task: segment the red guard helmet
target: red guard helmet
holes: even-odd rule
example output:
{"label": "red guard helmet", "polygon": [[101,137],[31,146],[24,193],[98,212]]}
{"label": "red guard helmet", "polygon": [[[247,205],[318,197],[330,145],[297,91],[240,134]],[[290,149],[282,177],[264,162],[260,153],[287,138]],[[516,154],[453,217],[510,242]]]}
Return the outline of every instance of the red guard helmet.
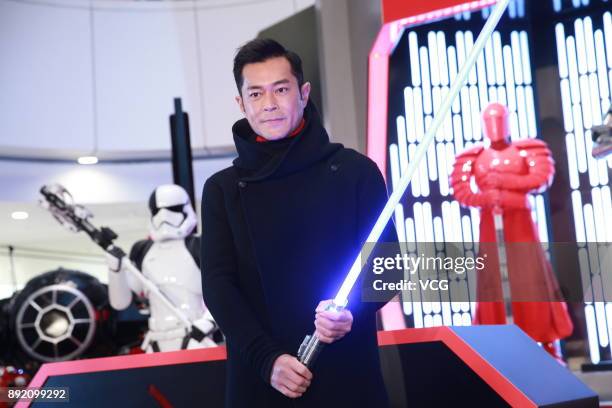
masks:
{"label": "red guard helmet", "polygon": [[484,135],[493,143],[499,142],[507,140],[509,134],[508,109],[504,105],[497,103],[490,103],[482,113],[483,129]]}

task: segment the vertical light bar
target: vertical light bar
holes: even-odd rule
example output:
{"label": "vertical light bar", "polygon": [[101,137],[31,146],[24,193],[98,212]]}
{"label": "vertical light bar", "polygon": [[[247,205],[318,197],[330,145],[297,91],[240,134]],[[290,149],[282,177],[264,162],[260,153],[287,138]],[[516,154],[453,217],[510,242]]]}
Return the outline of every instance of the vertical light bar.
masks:
{"label": "vertical light bar", "polygon": [[448,175],[446,171],[446,159],[445,161],[446,153],[445,148],[443,143],[439,143],[436,147],[437,159],[439,179],[439,183],[440,193],[445,198],[449,193]]}
{"label": "vertical light bar", "polygon": [[[444,133],[444,140],[448,142],[452,142],[454,138],[453,130],[452,117],[452,112],[449,112],[445,117],[443,125]],[[449,87],[441,87],[441,95],[443,100],[448,97]]]}
{"label": "vertical light bar", "polygon": [[464,87],[461,91],[461,108],[463,124],[464,131],[464,135],[467,140],[472,140],[473,138],[472,124],[471,105],[469,91],[468,87]]}
{"label": "vertical light bar", "polygon": [[480,238],[479,237],[479,236],[480,215],[478,210],[474,208],[470,208],[470,217],[472,221],[472,234],[474,241],[474,242],[478,242]]}
{"label": "vertical light bar", "polygon": [[463,242],[464,239],[461,228],[462,227],[459,202],[453,200],[451,203],[452,224],[453,230],[453,234],[455,238],[454,242]]}
{"label": "vertical light bar", "polygon": [[[465,44],[466,56],[471,52],[474,46],[473,32],[469,31],[465,31]],[[475,64],[473,68],[470,72],[469,78],[468,81],[470,85],[472,85],[476,83],[476,67]]]}
{"label": "vertical light bar", "polygon": [[565,131],[569,132],[573,131],[573,123],[572,104],[570,90],[570,84],[568,79],[562,79],[561,82],[561,97],[563,112],[563,116]]}
{"label": "vertical light bar", "polygon": [[524,84],[531,84],[532,82],[531,68],[528,38],[526,31],[520,31],[521,52],[522,66],[525,68],[523,72],[524,76]]}
{"label": "vertical light bar", "polygon": [[[437,86],[432,89],[432,97],[434,112],[435,115],[439,109],[442,97],[441,94],[441,88]],[[441,126],[436,134],[435,139],[437,142],[441,142],[445,140],[445,135],[444,126]]]}
{"label": "vertical light bar", "polygon": [[443,227],[445,239],[448,242],[456,242],[453,229],[451,225],[452,221],[452,217],[450,205],[448,201],[444,201],[442,204],[442,211]]}
{"label": "vertical light bar", "polygon": [[605,348],[609,345],[608,331],[606,325],[607,327],[605,316],[604,302],[598,301],[594,302],[595,308],[595,315],[596,319],[599,338],[600,345]]}
{"label": "vertical light bar", "polygon": [[580,90],[582,106],[583,122],[584,128],[589,129],[593,127],[591,112],[592,114],[591,103],[591,98],[588,79],[587,75],[581,75],[579,83],[580,83]]}
{"label": "vertical light bar", "polygon": [[586,48],[584,36],[584,30],[583,23],[582,19],[576,19],[574,24],[576,48],[578,60],[578,71],[580,75],[586,75],[588,66],[587,61]]}
{"label": "vertical light bar", "polygon": [[517,110],[516,93],[512,63],[512,51],[510,46],[504,46],[503,51],[504,69],[504,73],[507,90],[508,104],[508,109],[512,112]]}
{"label": "vertical light bar", "polygon": [[595,227],[597,242],[606,242],[606,237],[604,211],[601,192],[600,188],[595,187],[597,188],[593,188],[591,192],[592,196],[593,209],[595,222]]}
{"label": "vertical light bar", "polygon": [[464,144],[464,136],[462,130],[462,124],[460,115],[454,115],[453,119],[454,133],[455,138],[454,139],[455,147],[455,151],[460,152],[464,150],[463,142]]}
{"label": "vertical light bar", "polygon": [[493,50],[495,61],[495,67],[496,81],[497,85],[504,85],[504,64],[502,50],[501,34],[497,31],[495,31],[492,38],[493,42]]}
{"label": "vertical light bar", "polygon": [[607,233],[606,238],[606,242],[612,242],[612,200],[611,191],[610,187],[607,185],[602,187],[601,191],[604,214],[603,222],[605,223],[605,229]]}
{"label": "vertical light bar", "polygon": [[414,90],[410,87],[406,87],[404,91],[404,104],[406,132],[406,139],[408,143],[414,143],[416,140],[416,130],[415,109]]}
{"label": "vertical light bar", "polygon": [[538,195],[536,198],[536,207],[538,223],[537,226],[539,231],[540,241],[543,242],[549,242],[548,231],[546,220],[546,214],[545,210],[544,201],[542,195]]}
{"label": "vertical light bar", "polygon": [[499,103],[504,104],[502,105],[507,106],[508,105],[506,92],[506,88],[503,86],[499,86],[497,87],[498,99]]}
{"label": "vertical light bar", "polygon": [[[597,64],[597,71],[599,83],[599,88],[602,100],[608,100],[610,95],[610,90],[608,86],[608,78],[605,57],[606,53],[604,47],[604,42],[603,35],[601,30],[597,30],[594,37],[595,41]],[[605,102],[603,105],[606,106]]]}
{"label": "vertical light bar", "polygon": [[[457,73],[457,58],[456,51],[455,47],[451,46],[448,49],[448,60],[449,70],[450,82],[452,83],[455,81]],[[454,113],[459,113],[460,109],[460,99],[456,98],[453,104],[452,111]]]}
{"label": "vertical light bar", "polygon": [[484,55],[481,54],[477,62],[478,83],[479,95],[480,101],[482,106],[486,106],[489,100],[488,95],[487,89],[488,89],[486,74],[485,59]]}
{"label": "vertical light bar", "polygon": [[[422,81],[423,103],[423,110],[425,114],[432,114],[431,84],[430,79],[430,72],[429,65],[424,65],[426,66],[422,66]],[[428,61],[428,51],[426,47],[420,47],[420,57],[421,61]]]}
{"label": "vertical light bar", "polygon": [[[478,88],[475,86],[470,86],[469,93],[470,91],[470,103],[472,115],[472,124],[473,140],[482,140],[481,121],[481,114],[479,107],[479,101]],[[484,106],[481,106],[480,108],[484,110]]]}
{"label": "vertical light bar", "polygon": [[584,20],[584,26],[583,24],[586,56],[588,67],[588,72],[590,73],[595,72],[596,68],[595,44],[594,39],[594,35],[593,30],[592,21],[590,17],[586,17]]}
{"label": "vertical light bar", "polygon": [[433,224],[431,204],[429,202],[425,202],[423,205],[424,228],[425,236],[425,241],[423,242],[431,243],[435,242],[434,229]]}
{"label": "vertical light bar", "polygon": [[455,160],[455,153],[454,146],[452,143],[449,143],[445,144],[445,159],[446,169],[445,174],[447,181],[452,171],[452,166]]}
{"label": "vertical light bar", "polygon": [[573,104],[580,104],[580,95],[579,82],[577,62],[576,55],[576,45],[573,37],[569,36],[566,40],[569,72],[570,86],[572,101]]}
{"label": "vertical light bar", "polygon": [[400,178],[400,172],[399,155],[398,148],[396,144],[391,144],[389,147],[389,154],[390,164],[392,188],[395,189]]}
{"label": "vertical light bar", "polygon": [[424,120],[423,97],[423,93],[420,88],[416,88],[413,92],[414,105],[415,133],[414,138],[412,138],[410,142],[413,143],[417,140],[422,140],[424,133]]}
{"label": "vertical light bar", "polygon": [[596,238],[595,223],[593,216],[593,209],[591,204],[588,203],[583,206],[583,211],[585,226],[586,238],[586,242],[596,242]]}
{"label": "vertical light bar", "polygon": [[[515,71],[515,81],[517,85],[522,85],[524,82],[521,52],[520,37],[519,33],[516,31],[511,32],[511,46],[513,54],[513,67]],[[524,68],[527,69],[527,67]]]}
{"label": "vertical light bar", "polygon": [[437,42],[438,58],[439,68],[440,82],[442,86],[448,86],[450,82],[449,81],[449,71],[447,57],[447,51],[446,40],[444,32],[440,31],[436,34]]}
{"label": "vertical light bar", "polygon": [[556,38],[556,42],[558,54],[558,63],[560,78],[565,78],[568,76],[568,72],[567,57],[565,45],[565,31],[564,27],[562,23],[558,23],[555,27]]}
{"label": "vertical light bar", "polygon": [[458,31],[455,36],[456,49],[457,55],[458,66],[460,67],[464,65],[466,53],[465,52],[465,36],[463,32],[462,31]]}
{"label": "vertical light bar", "polygon": [[403,175],[407,168],[408,164],[408,152],[406,138],[406,123],[404,117],[398,116],[396,120],[397,134],[399,155],[400,165],[400,177]]}
{"label": "vertical light bar", "polygon": [[487,81],[489,85],[494,85],[496,81],[495,74],[495,62],[493,48],[493,42],[492,37],[487,43],[485,49],[485,55],[487,74]]}
{"label": "vertical light bar", "polygon": [[585,305],[585,316],[588,336],[590,356],[593,363],[596,364],[600,362],[599,344],[597,338],[597,330],[595,318],[595,314],[594,309],[592,305]]}
{"label": "vertical light bar", "polygon": [[[603,17],[604,23],[604,29],[606,46],[605,47],[606,50],[612,50],[612,15],[610,12],[606,12]],[[607,55],[608,67],[612,70],[612,52],[608,52]]]}
{"label": "vertical light bar", "polygon": [[601,107],[598,82],[597,73],[591,73],[588,78],[590,99],[591,115],[592,121],[592,125],[600,125],[602,122],[602,112],[610,106]]}
{"label": "vertical light bar", "polygon": [[532,86],[527,86],[525,90],[525,95],[527,112],[528,124],[528,133],[530,138],[535,138],[537,134],[537,127],[535,109],[535,101]]}
{"label": "vertical light bar", "polygon": [[[418,177],[413,177],[413,179],[411,183],[411,188],[413,197],[418,197],[421,195],[420,182],[420,178]],[[415,144],[411,144],[408,146],[409,156],[409,161],[411,162],[413,161],[415,156],[416,148]]]}
{"label": "vertical light bar", "polygon": [[575,138],[577,157],[578,168],[580,173],[585,173],[587,170],[587,163],[585,143],[584,134],[584,128],[582,122],[582,116],[581,112],[580,105],[573,105],[573,116],[575,128]]}
{"label": "vertical light bar", "polygon": [[428,170],[429,176],[431,181],[434,182],[438,180],[437,166],[436,161],[435,144],[433,143],[428,147],[427,160]]}
{"label": "vertical light bar", "polygon": [[523,86],[519,86],[517,89],[517,100],[519,127],[519,133],[521,139],[527,139],[529,131],[528,128],[528,122],[526,108],[525,90]]}
{"label": "vertical light bar", "polygon": [[517,0],[518,5],[517,9],[518,17],[521,18],[525,17],[525,0]]}
{"label": "vertical light bar", "polygon": [[520,134],[518,122],[518,116],[517,112],[510,112],[510,122],[511,140],[514,141],[520,140]]}
{"label": "vertical light bar", "polygon": [[572,207],[574,215],[576,238],[577,243],[583,243],[587,241],[586,236],[584,222],[582,204],[582,199],[579,191],[575,190],[571,192],[572,203]]}
{"label": "vertical light bar", "polygon": [[[608,339],[612,339],[612,303],[607,303],[605,307],[605,313],[607,317],[606,326],[607,324],[608,332]],[[612,353],[612,340],[610,342],[610,349]]]}
{"label": "vertical light bar", "polygon": [[417,38],[417,34],[414,32],[410,32],[408,36],[409,45],[410,61],[411,72],[412,84],[414,86],[421,86],[421,79],[420,68],[421,62],[419,58],[419,48]]}
{"label": "vertical light bar", "polygon": [[429,53],[430,71],[431,85],[435,87],[440,85],[440,69],[438,59],[437,39],[434,31],[428,33],[428,41]]}
{"label": "vertical light bar", "polygon": [[576,154],[574,136],[571,132],[565,136],[567,157],[568,161],[568,167],[570,186],[573,190],[579,189],[579,177],[576,159]]}

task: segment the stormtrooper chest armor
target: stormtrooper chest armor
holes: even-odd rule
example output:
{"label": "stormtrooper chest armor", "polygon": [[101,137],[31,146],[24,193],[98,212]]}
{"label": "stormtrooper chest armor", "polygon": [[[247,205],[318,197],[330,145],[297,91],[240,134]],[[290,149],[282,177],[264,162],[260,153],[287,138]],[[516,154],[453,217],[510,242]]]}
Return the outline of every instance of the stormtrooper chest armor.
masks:
{"label": "stormtrooper chest armor", "polygon": [[[142,265],[142,273],[156,285],[188,318],[195,319],[201,316],[205,310],[202,296],[201,273],[192,255],[186,247],[184,239],[161,241],[154,243],[144,257]],[[175,328],[181,324],[175,316],[167,310],[165,306],[153,297],[149,297],[151,314],[150,328],[154,330],[164,330]]]}

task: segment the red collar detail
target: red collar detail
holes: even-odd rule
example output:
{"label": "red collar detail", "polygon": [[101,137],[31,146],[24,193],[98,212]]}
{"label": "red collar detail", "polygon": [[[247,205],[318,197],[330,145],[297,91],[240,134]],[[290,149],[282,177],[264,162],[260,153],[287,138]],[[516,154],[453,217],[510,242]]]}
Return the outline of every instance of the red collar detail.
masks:
{"label": "red collar detail", "polygon": [[[305,126],[305,121],[303,117],[298,127],[289,134],[288,138],[291,138],[296,136],[302,131]],[[261,143],[270,141],[259,135],[257,135],[256,138],[256,142]]]}

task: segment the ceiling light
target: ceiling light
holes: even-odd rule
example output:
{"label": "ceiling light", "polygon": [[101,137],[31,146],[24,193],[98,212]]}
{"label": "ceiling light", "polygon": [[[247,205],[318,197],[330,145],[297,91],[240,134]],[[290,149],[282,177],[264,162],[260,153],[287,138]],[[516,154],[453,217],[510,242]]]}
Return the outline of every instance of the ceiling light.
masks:
{"label": "ceiling light", "polygon": [[29,216],[29,214],[27,212],[23,211],[16,211],[11,214],[12,219],[17,220],[24,220],[28,218]]}
{"label": "ceiling light", "polygon": [[95,156],[82,156],[77,159],[78,163],[82,165],[88,165],[97,164],[98,162],[98,158]]}

